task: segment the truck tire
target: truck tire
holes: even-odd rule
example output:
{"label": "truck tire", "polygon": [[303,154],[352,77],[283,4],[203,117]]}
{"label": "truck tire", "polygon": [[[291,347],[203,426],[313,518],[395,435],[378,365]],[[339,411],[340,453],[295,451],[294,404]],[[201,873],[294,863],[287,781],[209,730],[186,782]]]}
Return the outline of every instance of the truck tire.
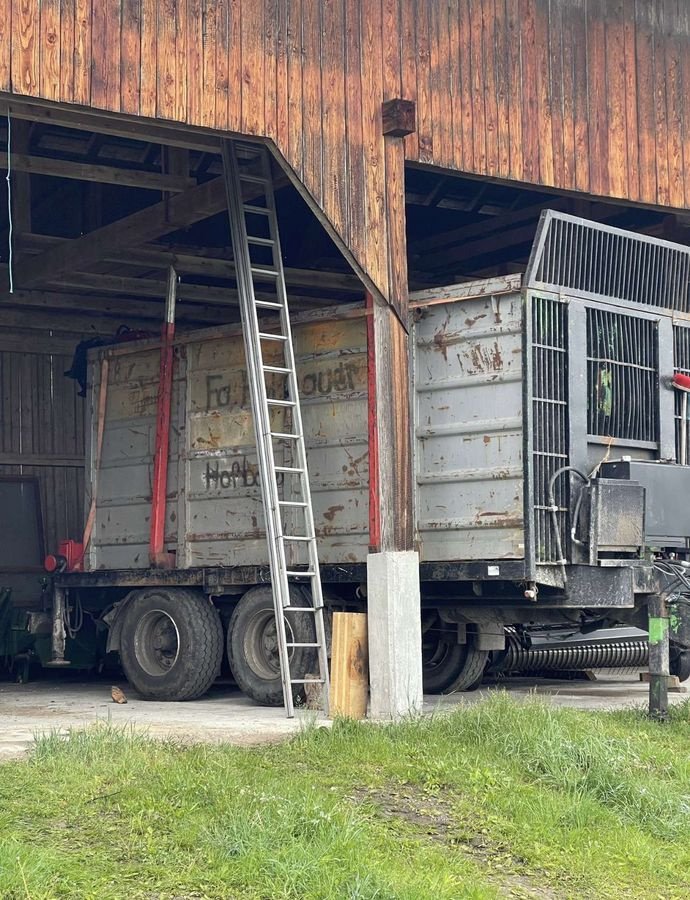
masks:
{"label": "truck tire", "polygon": [[670,674],[678,677],[681,682],[687,680],[690,676],[690,650],[675,648],[672,645],[670,657]]}
{"label": "truck tire", "polygon": [[476,690],[481,684],[482,678],[489,656],[489,650],[479,650],[475,646],[472,638],[465,644],[460,646],[463,651],[462,662],[458,665],[456,676],[440,693],[446,694]]}
{"label": "truck tire", "polygon": [[[253,700],[261,705],[274,706],[283,705],[283,695],[272,592],[270,585],[263,585],[252,588],[244,594],[233,611],[227,633],[227,653],[231,671],[240,689]],[[314,618],[309,615],[289,613],[285,614],[288,641],[311,643],[315,641]],[[292,678],[299,678],[318,671],[317,652],[312,648],[293,648],[290,653]],[[310,603],[298,587],[290,585],[291,606],[309,607]],[[304,697],[303,685],[295,685],[292,693],[297,702]]]}
{"label": "truck tire", "polygon": [[220,672],[223,649],[223,631],[218,611],[202,594],[186,588],[163,588],[141,590],[132,597],[124,611],[119,650],[123,670],[128,680],[143,699],[167,701],[184,701],[196,699],[206,693]]}
{"label": "truck tire", "polygon": [[463,645],[458,644],[456,632],[447,633],[431,629],[422,635],[423,649],[422,655],[423,669],[423,693],[436,694],[443,692],[456,678],[464,663],[465,649]]}

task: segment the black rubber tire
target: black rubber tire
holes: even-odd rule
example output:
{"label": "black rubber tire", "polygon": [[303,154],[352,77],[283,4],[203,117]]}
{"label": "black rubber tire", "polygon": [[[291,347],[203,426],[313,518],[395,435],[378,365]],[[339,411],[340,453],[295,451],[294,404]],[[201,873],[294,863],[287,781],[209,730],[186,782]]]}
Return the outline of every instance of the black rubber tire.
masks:
{"label": "black rubber tire", "polygon": [[[278,706],[283,704],[283,695],[277,644],[272,590],[270,585],[262,585],[250,589],[242,597],[233,611],[227,633],[227,653],[231,672],[241,690],[256,703],[268,706]],[[288,641],[312,643],[316,641],[313,615],[287,612],[285,616],[288,633]],[[318,671],[318,658],[315,648],[294,648],[291,652],[291,676],[296,679]],[[304,607],[311,605],[299,587],[290,585],[290,605]],[[292,693],[297,702],[304,698],[304,687],[296,684]]]}
{"label": "black rubber tire", "polygon": [[480,686],[489,656],[489,650],[478,650],[474,644],[474,640],[471,636],[466,644],[460,645],[464,652],[462,663],[458,668],[456,678],[440,692],[446,694],[476,690]]}
{"label": "black rubber tire", "polygon": [[422,635],[423,649],[423,689],[425,694],[436,694],[441,693],[456,679],[459,672],[464,664],[465,650],[464,646],[457,643],[457,631],[449,631],[445,632],[432,628]]}
{"label": "black rubber tire", "polygon": [[135,593],[124,610],[119,653],[124,672],[129,682],[143,699],[166,701],[184,701],[197,699],[207,692],[219,674],[223,652],[223,631],[218,611],[203,594],[184,588],[162,588],[144,589]]}
{"label": "black rubber tire", "polygon": [[672,646],[670,657],[670,674],[678,677],[681,682],[683,682],[690,678],[690,650],[674,649]]}

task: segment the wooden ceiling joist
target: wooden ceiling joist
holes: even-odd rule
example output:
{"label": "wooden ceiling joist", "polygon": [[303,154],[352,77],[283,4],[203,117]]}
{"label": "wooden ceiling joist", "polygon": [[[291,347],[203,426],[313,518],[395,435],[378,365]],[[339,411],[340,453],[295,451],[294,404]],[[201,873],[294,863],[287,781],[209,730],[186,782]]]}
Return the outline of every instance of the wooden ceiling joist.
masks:
{"label": "wooden ceiling joist", "polygon": [[[168,174],[118,167],[56,159],[46,157],[12,153],[10,163],[12,171],[84,181],[113,184],[150,190],[177,192],[193,187],[197,182],[192,178],[177,174]],[[3,150],[0,154],[0,168],[8,169],[8,155]]]}
{"label": "wooden ceiling joist", "polygon": [[[236,276],[235,265],[229,257],[231,253],[230,248],[204,248],[157,245],[153,243],[137,248],[104,255],[102,262],[122,267],[133,268],[167,269],[170,265],[174,265],[179,274],[234,280]],[[362,283],[354,274],[285,267],[285,279],[288,287],[310,288],[356,294],[359,299],[362,293]],[[48,248],[67,243],[66,239],[45,235],[24,233],[16,238],[22,252],[32,253],[44,251]],[[268,276],[265,283],[273,283],[274,279]],[[69,272],[68,280],[76,274]]]}
{"label": "wooden ceiling joist", "polygon": [[15,283],[19,289],[27,289],[37,285],[53,283],[67,273],[81,271],[102,260],[106,255],[151,241],[224,211],[227,207],[224,182],[222,178],[217,178],[200,185],[193,187],[159,203],[145,208],[129,216],[47,250],[41,254],[21,259],[14,272]]}

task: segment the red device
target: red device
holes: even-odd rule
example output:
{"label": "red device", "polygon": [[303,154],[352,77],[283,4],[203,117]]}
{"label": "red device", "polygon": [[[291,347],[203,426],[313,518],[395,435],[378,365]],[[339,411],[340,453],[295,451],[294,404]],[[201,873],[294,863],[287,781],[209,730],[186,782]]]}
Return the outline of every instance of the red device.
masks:
{"label": "red device", "polygon": [[83,571],[84,545],[80,542],[69,539],[58,542],[58,549],[56,554],[48,554],[44,560],[44,568],[51,574],[57,571]]}
{"label": "red device", "polygon": [[675,373],[672,379],[672,383],[674,387],[684,391],[690,391],[690,376],[680,373]]}

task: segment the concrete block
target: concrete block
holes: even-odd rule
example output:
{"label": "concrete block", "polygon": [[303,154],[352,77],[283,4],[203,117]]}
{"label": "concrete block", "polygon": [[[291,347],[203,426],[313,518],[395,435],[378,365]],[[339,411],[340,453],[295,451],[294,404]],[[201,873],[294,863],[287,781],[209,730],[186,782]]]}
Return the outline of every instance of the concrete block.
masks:
{"label": "concrete block", "polygon": [[416,552],[387,552],[369,554],[367,561],[367,582],[371,717],[378,719],[398,719],[421,711],[423,698],[422,673],[420,588],[419,579],[419,558]]}

